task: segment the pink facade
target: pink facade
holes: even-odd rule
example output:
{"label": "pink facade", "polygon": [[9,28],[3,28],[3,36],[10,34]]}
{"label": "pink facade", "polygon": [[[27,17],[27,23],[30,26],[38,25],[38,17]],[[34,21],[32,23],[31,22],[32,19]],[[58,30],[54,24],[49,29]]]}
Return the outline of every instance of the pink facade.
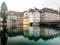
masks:
{"label": "pink facade", "polygon": [[23,27],[23,13],[19,13],[16,17],[17,28],[18,27]]}

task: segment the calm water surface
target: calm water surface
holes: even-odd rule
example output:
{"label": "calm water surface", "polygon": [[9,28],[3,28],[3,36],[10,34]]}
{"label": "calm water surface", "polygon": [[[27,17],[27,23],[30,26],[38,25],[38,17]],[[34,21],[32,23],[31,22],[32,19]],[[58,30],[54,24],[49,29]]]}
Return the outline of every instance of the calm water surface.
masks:
{"label": "calm water surface", "polygon": [[0,28],[0,45],[60,45],[60,28],[46,27],[33,27],[26,25],[25,26],[16,28],[12,28],[8,27],[5,33],[4,29],[3,31],[2,28],[1,26]]}

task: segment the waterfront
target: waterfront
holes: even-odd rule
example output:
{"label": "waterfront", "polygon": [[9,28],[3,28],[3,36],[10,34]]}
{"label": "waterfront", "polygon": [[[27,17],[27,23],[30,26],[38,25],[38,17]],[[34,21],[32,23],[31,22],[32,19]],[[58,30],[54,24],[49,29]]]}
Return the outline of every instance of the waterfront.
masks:
{"label": "waterfront", "polygon": [[55,28],[57,27],[53,28],[55,27],[42,27],[44,26],[37,27],[39,26],[35,27],[27,25],[24,25],[26,26],[15,28],[9,28],[11,27],[7,28],[6,32],[7,31],[8,32],[3,33],[3,29],[2,31],[3,28],[1,26],[0,33],[0,45],[6,45],[4,44],[9,45],[45,45],[43,44],[48,45],[60,45],[60,28]]}

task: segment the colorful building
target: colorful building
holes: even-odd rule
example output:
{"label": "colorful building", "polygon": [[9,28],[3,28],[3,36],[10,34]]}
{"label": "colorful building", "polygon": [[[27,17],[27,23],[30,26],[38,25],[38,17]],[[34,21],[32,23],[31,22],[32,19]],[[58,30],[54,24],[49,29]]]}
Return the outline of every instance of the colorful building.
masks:
{"label": "colorful building", "polygon": [[23,20],[23,24],[26,25],[30,25],[29,14],[29,12],[27,11],[24,12]]}
{"label": "colorful building", "polygon": [[17,27],[23,27],[23,12],[19,12],[17,16],[16,15],[16,19]]}

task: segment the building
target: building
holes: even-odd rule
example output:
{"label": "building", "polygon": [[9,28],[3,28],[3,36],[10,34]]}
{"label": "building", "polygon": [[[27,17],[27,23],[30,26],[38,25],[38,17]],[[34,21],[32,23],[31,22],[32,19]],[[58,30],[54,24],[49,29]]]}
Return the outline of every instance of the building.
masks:
{"label": "building", "polygon": [[39,26],[40,18],[40,14],[39,9],[35,8],[36,9],[29,9],[30,15],[29,13],[30,20],[30,24],[34,26]]}
{"label": "building", "polygon": [[13,11],[8,11],[7,22],[7,27],[12,27],[16,26],[16,18],[17,12]]}
{"label": "building", "polygon": [[34,26],[38,26],[40,21],[40,14],[39,9],[35,8],[36,9],[28,9],[28,10],[24,12],[24,17],[23,15],[24,19],[23,23],[26,24],[30,24],[32,26],[33,25]]}
{"label": "building", "polygon": [[24,12],[23,21],[23,25],[30,25],[29,14],[29,12],[27,11]]}
{"label": "building", "polygon": [[59,14],[57,10],[55,10],[48,8],[44,8],[40,10],[40,19],[42,23],[45,22],[43,23],[48,22],[59,22],[60,20],[60,12]]}
{"label": "building", "polygon": [[13,26],[22,28],[23,26],[23,12],[12,11],[8,11],[7,22],[8,25],[9,23],[9,26]]}
{"label": "building", "polygon": [[23,12],[19,12],[17,16],[16,15],[16,19],[17,27],[23,27]]}

